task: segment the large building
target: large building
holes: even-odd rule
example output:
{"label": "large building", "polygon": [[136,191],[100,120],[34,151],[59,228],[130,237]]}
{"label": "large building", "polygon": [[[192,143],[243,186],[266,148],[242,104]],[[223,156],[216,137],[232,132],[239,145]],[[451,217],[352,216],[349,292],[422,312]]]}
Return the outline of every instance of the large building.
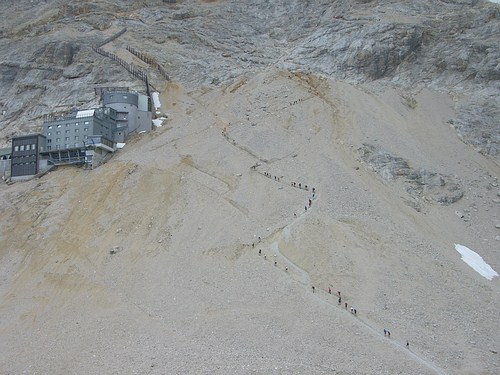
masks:
{"label": "large building", "polygon": [[83,148],[88,144],[87,141],[90,136],[99,135],[112,142],[114,141],[115,133],[117,130],[116,115],[116,111],[111,108],[99,108],[88,110],[78,111],[68,116],[58,119],[54,119],[47,121],[43,124],[43,134],[46,138],[47,142],[47,151],[63,150],[77,148]]}
{"label": "large building", "polygon": [[143,94],[127,92],[124,88],[114,91],[104,88],[100,90],[103,107],[86,110],[76,111],[67,116],[46,121],[43,125],[43,134],[35,134],[12,138],[11,157],[2,154],[3,161],[0,165],[0,170],[10,162],[11,177],[27,177],[35,175],[44,170],[50,165],[75,164],[82,164],[92,167],[105,161],[117,149],[117,143],[123,142],[129,134],[152,130],[152,116],[149,97]]}

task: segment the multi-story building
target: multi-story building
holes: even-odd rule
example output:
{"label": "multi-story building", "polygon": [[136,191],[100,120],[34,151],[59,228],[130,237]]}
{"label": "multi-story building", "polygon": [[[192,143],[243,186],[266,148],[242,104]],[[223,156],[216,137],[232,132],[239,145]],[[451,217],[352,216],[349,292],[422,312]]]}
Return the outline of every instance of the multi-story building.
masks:
{"label": "multi-story building", "polygon": [[33,176],[50,165],[73,164],[85,164],[91,167],[101,163],[116,150],[116,144],[124,141],[130,133],[152,130],[152,114],[149,109],[150,105],[148,96],[137,93],[132,93],[122,89],[116,91],[100,90],[103,107],[86,110],[76,111],[65,117],[52,119],[43,123],[43,135],[36,134],[13,138],[12,143],[11,177],[26,176]]}
{"label": "multi-story building", "polygon": [[66,117],[47,121],[43,125],[43,133],[47,140],[47,151],[52,151],[79,148],[83,148],[88,144],[87,141],[90,136],[99,135],[112,142],[114,141],[114,135],[117,130],[116,117],[116,111],[111,108],[99,108],[94,109],[78,111]]}
{"label": "multi-story building", "polygon": [[12,140],[11,167],[11,178],[21,178],[36,175],[40,171],[46,168],[46,161],[42,158],[40,153],[45,150],[46,140],[44,136],[40,134],[32,134],[30,135],[14,137]]}
{"label": "multi-story building", "polygon": [[116,121],[118,130],[116,134],[115,142],[123,142],[129,134],[152,130],[152,113],[150,110],[149,100],[148,96],[139,93],[112,91],[104,91],[102,94],[102,100],[104,107],[113,108],[116,112]]}

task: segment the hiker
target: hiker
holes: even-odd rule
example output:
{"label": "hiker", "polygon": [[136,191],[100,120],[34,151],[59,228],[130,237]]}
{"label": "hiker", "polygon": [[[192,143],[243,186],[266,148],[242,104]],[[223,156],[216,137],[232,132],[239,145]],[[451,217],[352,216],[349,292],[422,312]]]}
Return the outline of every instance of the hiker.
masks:
{"label": "hiker", "polygon": [[305,211],[307,211],[307,206],[305,206]]}
{"label": "hiker", "polygon": [[345,302],[345,308],[347,311],[348,306],[347,302]]}
{"label": "hiker", "polygon": [[339,297],[341,296],[341,292],[339,290],[337,293]]}
{"label": "hiker", "polygon": [[294,215],[295,219],[297,216],[295,212]]}
{"label": "hiker", "polygon": [[341,299],[339,296],[338,302],[339,306],[341,303]]}
{"label": "hiker", "polygon": [[285,267],[285,271],[288,272],[288,267]]}
{"label": "hiker", "polygon": [[300,189],[301,187],[301,183],[300,182],[298,186],[299,186]]}
{"label": "hiker", "polygon": [[274,261],[274,265],[277,266],[277,261]]}
{"label": "hiker", "polygon": [[259,249],[259,256],[261,256],[262,251],[263,250]]}
{"label": "hiker", "polygon": [[312,292],[315,293],[315,286],[312,286]]}
{"label": "hiker", "polygon": [[254,248],[254,243],[252,243],[252,248]]}
{"label": "hiker", "polygon": [[357,311],[358,310],[354,309],[354,315],[357,315]]}
{"label": "hiker", "polygon": [[351,305],[350,309],[351,313],[354,313],[354,309]]}
{"label": "hiker", "polygon": [[310,208],[312,204],[312,200],[310,199],[309,199],[309,206]]}
{"label": "hiker", "polygon": [[384,327],[384,336],[388,335],[387,334],[387,331]]}
{"label": "hiker", "polygon": [[315,192],[315,188],[313,186],[312,191],[314,194]]}
{"label": "hiker", "polygon": [[329,286],[328,291],[328,293],[331,294],[331,288]]}
{"label": "hiker", "polygon": [[387,337],[391,338],[390,337],[390,331],[387,331]]}
{"label": "hiker", "polygon": [[406,345],[406,346],[409,350],[409,343],[407,340]]}

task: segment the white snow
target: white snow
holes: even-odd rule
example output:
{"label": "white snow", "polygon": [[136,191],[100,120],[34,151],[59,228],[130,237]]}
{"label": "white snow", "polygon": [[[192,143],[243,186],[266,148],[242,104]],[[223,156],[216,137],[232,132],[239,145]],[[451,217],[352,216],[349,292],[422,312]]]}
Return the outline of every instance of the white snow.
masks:
{"label": "white snow", "polygon": [[157,127],[161,127],[163,122],[161,119],[153,119],[152,121],[155,126]]}
{"label": "white snow", "polygon": [[157,109],[161,107],[161,103],[159,99],[159,93],[157,92],[153,92],[152,95],[152,97],[155,109]]}
{"label": "white snow", "polygon": [[125,145],[125,143],[116,143],[117,150],[118,149],[122,149]]}
{"label": "white snow", "polygon": [[491,266],[486,263],[481,256],[463,245],[455,244],[455,249],[462,255],[461,259],[465,262],[477,272],[487,279],[491,280],[495,277],[499,276],[497,272],[493,270]]}

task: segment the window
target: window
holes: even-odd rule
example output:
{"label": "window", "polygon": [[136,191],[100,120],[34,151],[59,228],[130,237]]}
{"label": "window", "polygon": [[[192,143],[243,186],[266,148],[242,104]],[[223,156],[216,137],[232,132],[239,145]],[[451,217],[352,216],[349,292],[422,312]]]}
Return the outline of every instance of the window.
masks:
{"label": "window", "polygon": [[51,151],[49,150],[51,150],[51,146],[47,146],[47,150]]}
{"label": "window", "polygon": [[57,136],[58,135],[61,134],[61,131],[56,131]]}
{"label": "window", "polygon": [[48,126],[48,129],[52,129],[52,126]]}
{"label": "window", "polygon": [[74,139],[75,140],[79,140],[79,136],[75,136]]}
{"label": "window", "polygon": [[47,143],[51,143],[51,139],[47,139]]}
{"label": "window", "polygon": [[77,122],[76,121],[75,126],[78,126],[80,124]]}
{"label": "window", "polygon": [[51,132],[49,132],[48,131],[47,136],[51,136]]}
{"label": "window", "polygon": [[87,135],[84,135],[84,138],[85,140],[89,138],[88,137]]}
{"label": "window", "polygon": [[65,148],[69,148],[69,144],[65,144]]}
{"label": "window", "polygon": [[36,144],[32,144],[31,146],[31,150],[35,150],[36,148]]}
{"label": "window", "polygon": [[26,146],[22,145],[20,147],[20,151],[24,151],[24,147]]}
{"label": "window", "polygon": [[69,127],[70,125],[71,124],[66,124],[66,127]]}
{"label": "window", "polygon": [[88,131],[88,128],[84,128],[84,131]]}
{"label": "window", "polygon": [[60,123],[58,126],[57,124],[57,128],[61,128],[61,127]]}
{"label": "window", "polygon": [[84,124],[87,125],[89,124],[89,121],[85,121]]}
{"label": "window", "polygon": [[70,130],[66,130],[65,133],[68,134],[70,133]]}
{"label": "window", "polygon": [[69,137],[65,137],[65,141],[69,141]]}
{"label": "window", "polygon": [[79,129],[75,129],[74,132],[77,133],[79,132]]}
{"label": "window", "polygon": [[127,99],[127,95],[123,95],[123,99]]}
{"label": "window", "polygon": [[19,151],[19,146],[14,146],[14,150],[15,152]]}
{"label": "window", "polygon": [[60,138],[56,138],[56,142],[60,142]]}
{"label": "window", "polygon": [[60,149],[60,145],[56,145],[56,150],[59,150]]}

